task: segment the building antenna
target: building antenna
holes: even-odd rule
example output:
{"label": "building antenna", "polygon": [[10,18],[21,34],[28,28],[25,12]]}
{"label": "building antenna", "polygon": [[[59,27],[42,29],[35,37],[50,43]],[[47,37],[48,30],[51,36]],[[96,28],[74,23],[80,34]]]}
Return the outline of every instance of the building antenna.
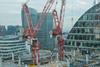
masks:
{"label": "building antenna", "polygon": [[[72,13],[71,22],[73,26],[74,24],[74,15],[73,6],[72,4]],[[73,2],[71,3],[73,4]]]}
{"label": "building antenna", "polygon": [[71,20],[72,25],[74,25],[74,17],[72,15]]}

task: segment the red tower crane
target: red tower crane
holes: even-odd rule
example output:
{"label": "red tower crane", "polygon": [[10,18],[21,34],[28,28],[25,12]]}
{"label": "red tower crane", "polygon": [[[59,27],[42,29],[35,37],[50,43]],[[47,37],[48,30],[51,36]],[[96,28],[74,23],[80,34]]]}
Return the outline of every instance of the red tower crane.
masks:
{"label": "red tower crane", "polygon": [[57,46],[56,47],[58,50],[59,59],[62,60],[64,59],[64,39],[62,35],[62,30],[64,19],[64,17],[65,13],[64,15],[65,11],[65,5],[66,1],[65,3],[66,0],[62,0],[62,3],[60,13],[60,18],[59,18],[56,10],[54,9],[52,13],[54,21],[54,23],[55,27],[54,27],[52,35],[54,36],[56,40],[54,41],[57,41]]}
{"label": "red tower crane", "polygon": [[47,4],[45,5],[41,14],[37,23],[33,29],[32,22],[32,18],[30,14],[29,10],[26,4],[27,3],[23,4],[23,8],[22,8],[24,12],[26,18],[27,24],[28,25],[27,28],[24,29],[24,33],[23,34],[25,38],[30,39],[32,43],[31,44],[32,48],[32,52],[33,60],[34,64],[37,64],[38,66],[39,62],[39,48],[40,50],[38,39],[37,41],[36,36],[37,32],[41,29],[40,28],[42,25],[47,14],[50,10],[55,0],[49,0],[45,3]]}

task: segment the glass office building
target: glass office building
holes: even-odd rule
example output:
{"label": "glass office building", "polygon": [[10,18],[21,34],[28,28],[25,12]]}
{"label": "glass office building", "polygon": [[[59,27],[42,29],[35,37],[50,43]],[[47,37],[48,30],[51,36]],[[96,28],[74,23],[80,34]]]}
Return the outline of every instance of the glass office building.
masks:
{"label": "glass office building", "polygon": [[66,45],[77,46],[84,46],[88,47],[86,46],[91,47],[96,47],[100,46],[100,3],[98,4],[97,4],[92,7],[83,14],[78,20],[73,27],[69,33],[66,41]]}
{"label": "glass office building", "polygon": [[5,26],[1,25],[0,26],[0,36],[4,36],[6,34],[6,30]]}
{"label": "glass office building", "polygon": [[[31,8],[29,8],[29,11],[32,17],[33,27],[37,21],[38,18],[38,14],[36,10]],[[26,18],[24,14],[23,9],[21,13],[22,19],[22,24],[23,28],[27,28],[27,24],[28,26]]]}
{"label": "glass office building", "polygon": [[[37,35],[36,35],[40,43],[41,48],[44,49],[53,49],[54,47],[54,42],[53,38],[50,38],[50,31],[52,30],[53,24],[53,19],[51,13],[48,13],[45,19],[44,18],[44,22],[42,26],[38,32]],[[35,9],[29,8],[30,13],[32,17],[33,29],[34,27],[37,23],[39,19],[39,17],[41,14],[42,13],[38,13]],[[27,26],[26,18],[25,18],[23,10],[22,11],[22,25],[24,29],[28,27]]]}
{"label": "glass office building", "polygon": [[18,35],[19,31],[20,33],[21,26],[17,25],[13,26],[14,25],[9,25],[8,27],[7,25],[6,34],[7,35]]}

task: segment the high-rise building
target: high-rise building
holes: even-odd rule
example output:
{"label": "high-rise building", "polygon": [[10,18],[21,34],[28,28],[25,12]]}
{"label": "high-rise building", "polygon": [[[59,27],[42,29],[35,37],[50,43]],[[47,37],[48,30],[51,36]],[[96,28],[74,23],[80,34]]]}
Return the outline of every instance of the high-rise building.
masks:
{"label": "high-rise building", "polygon": [[8,27],[7,25],[6,35],[17,35],[19,31],[21,26],[16,25],[16,26],[9,25]]}
{"label": "high-rise building", "polygon": [[23,27],[22,26],[16,25],[8,25],[6,30],[6,27],[4,25],[0,25],[0,36],[11,35],[16,35],[21,31],[19,30]]}
{"label": "high-rise building", "polygon": [[100,46],[100,3],[98,4],[97,4],[92,7],[81,16],[73,27],[69,33],[66,41],[66,45],[77,46],[82,46],[95,47]]}
{"label": "high-rise building", "polygon": [[[33,25],[35,25],[36,21],[37,23],[38,18],[38,14],[36,10],[31,8],[29,10],[31,14],[32,18]],[[27,24],[28,26],[26,18],[24,14],[23,9],[21,13],[22,19],[22,24],[23,28],[27,28]]]}
{"label": "high-rise building", "polygon": [[[50,31],[52,30],[53,24],[53,20],[51,12],[50,14],[49,12],[44,20],[44,22],[42,26],[38,32],[37,35],[36,35],[40,43],[41,48],[46,49],[53,49],[54,47],[54,42],[53,38],[50,38]],[[33,27],[36,25],[39,19],[39,17],[41,14],[42,13],[38,13],[35,9],[29,8],[30,13],[32,18]],[[27,24],[26,17],[25,18],[24,13],[22,9],[22,25],[24,29],[27,28]]]}
{"label": "high-rise building", "polygon": [[[41,47],[46,49],[50,48],[48,49],[53,49],[55,45],[54,44],[54,39],[52,38],[50,38],[50,31],[52,31],[53,25],[53,19],[51,13],[48,13],[45,19],[44,18],[44,22],[41,28],[37,34],[37,38],[38,37],[41,44]],[[40,12],[39,15],[41,14]]]}
{"label": "high-rise building", "polygon": [[5,26],[1,25],[0,26],[0,36],[4,36],[6,34],[6,30]]}

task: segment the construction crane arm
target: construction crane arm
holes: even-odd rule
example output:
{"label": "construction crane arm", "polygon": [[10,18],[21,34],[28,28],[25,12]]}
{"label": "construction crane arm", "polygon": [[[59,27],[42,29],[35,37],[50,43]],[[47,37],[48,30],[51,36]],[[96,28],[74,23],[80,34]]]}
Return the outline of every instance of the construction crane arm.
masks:
{"label": "construction crane arm", "polygon": [[57,11],[55,10],[53,10],[52,15],[53,15],[54,23],[54,27],[52,35],[55,36],[59,35],[61,33],[61,29],[60,24],[61,23],[58,17]]}
{"label": "construction crane arm", "polygon": [[37,30],[38,31],[42,25],[44,21],[46,16],[47,16],[47,12],[48,14],[50,10],[53,5],[53,3],[56,1],[54,0],[49,0],[45,3],[47,4],[45,5],[41,14],[39,17],[39,19],[35,27],[34,26],[34,30]]}
{"label": "construction crane arm", "polygon": [[[60,22],[63,23],[64,21],[65,12],[66,0],[62,0],[62,2],[60,12]],[[61,29],[63,27],[62,23],[61,25]]]}
{"label": "construction crane arm", "polygon": [[30,36],[35,37],[37,33],[40,29],[40,28],[42,25],[48,12],[49,12],[55,0],[48,0],[46,3],[46,4],[43,9],[42,13],[40,14],[39,19],[37,23],[33,28],[32,23],[32,19],[27,6],[26,3],[23,5],[23,10],[25,14],[26,20],[27,20],[28,28],[24,31],[27,33],[23,33],[26,35],[24,36]]}
{"label": "construction crane arm", "polygon": [[53,34],[55,36],[61,34],[62,34],[62,29],[64,20],[65,10],[66,0],[62,0],[60,12],[60,18],[59,18],[56,10],[54,9],[52,13],[54,21],[54,25]]}
{"label": "construction crane arm", "polygon": [[58,48],[59,59],[62,60],[64,59],[64,39],[62,35],[62,29],[64,20],[65,6],[65,0],[62,0],[61,8],[60,13],[60,18],[59,18],[56,10],[54,9],[52,13],[54,21],[54,27],[52,35],[55,37],[55,41],[58,41],[56,42],[58,46],[57,48]]}
{"label": "construction crane arm", "polygon": [[25,4],[27,3],[23,4],[23,8],[22,8],[24,12],[25,16],[24,15],[25,18],[23,19],[26,19],[27,24],[27,28],[24,29],[24,35],[25,37],[29,36],[33,36],[34,38],[34,35],[35,31],[33,30],[32,21],[31,15],[29,11],[28,6]]}
{"label": "construction crane arm", "polygon": [[[24,36],[27,37],[28,39],[32,40],[32,44],[31,44],[32,45],[32,48],[33,50],[32,50],[32,53],[33,53],[32,56],[35,58],[33,59],[33,63],[37,64],[38,65],[39,64],[39,49],[41,49],[39,48],[39,43],[38,43],[38,40],[34,40],[35,39],[35,37],[41,26],[43,25],[43,23],[47,14],[50,10],[55,0],[48,0],[45,6],[44,7],[42,12],[41,15],[39,16],[39,19],[35,27],[33,28],[33,26],[32,26],[32,18],[28,9],[27,5],[26,5],[26,3],[23,5],[23,10],[25,15],[25,18],[28,25],[29,26],[24,30]],[[35,43],[33,41],[35,41]],[[29,37],[29,38],[28,37]]]}

